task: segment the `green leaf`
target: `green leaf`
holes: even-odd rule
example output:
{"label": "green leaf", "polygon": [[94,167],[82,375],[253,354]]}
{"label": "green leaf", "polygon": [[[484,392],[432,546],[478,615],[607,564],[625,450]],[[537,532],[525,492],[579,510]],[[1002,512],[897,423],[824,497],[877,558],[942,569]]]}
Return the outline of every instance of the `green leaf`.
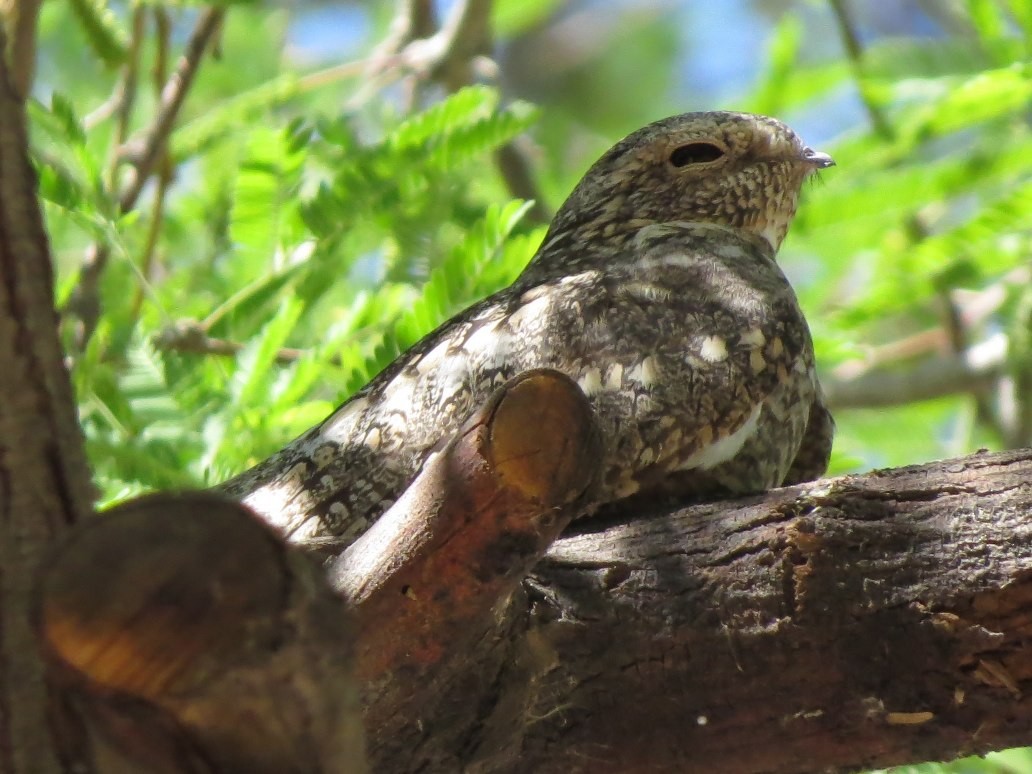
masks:
{"label": "green leaf", "polygon": [[399,124],[388,136],[387,143],[395,150],[420,148],[429,142],[439,142],[441,137],[453,132],[459,127],[472,125],[490,116],[497,106],[499,97],[495,88],[477,85],[463,88],[434,105]]}
{"label": "green leaf", "polygon": [[265,326],[258,337],[247,345],[238,356],[238,368],[230,383],[230,394],[235,405],[241,407],[261,405],[267,396],[275,374],[277,353],[286,343],[303,311],[303,305],[294,299],[284,298],[276,314]]}
{"label": "green leaf", "polygon": [[172,153],[175,158],[181,160],[190,158],[237,131],[257,116],[267,113],[270,109],[286,103],[300,94],[299,77],[293,73],[288,73],[217,103],[208,111],[181,127],[174,133],[171,144]]}
{"label": "green leaf", "polygon": [[910,97],[920,92],[926,104],[900,125],[900,134],[914,143],[961,130],[997,118],[1026,111],[1032,99],[1032,63],[1016,63],[1007,67],[985,71],[966,79],[946,78],[924,81],[919,92],[914,89],[915,83],[907,84]]}
{"label": "green leaf", "polygon": [[246,152],[235,180],[234,200],[229,227],[229,235],[237,252],[252,252],[257,256],[270,257],[282,250],[288,238],[297,234],[291,227],[299,222],[296,200],[304,154],[293,141],[293,135],[282,130],[256,129],[248,136]]}
{"label": "green leaf", "polygon": [[458,312],[498,287],[485,288],[480,279],[488,265],[503,260],[511,272],[514,254],[529,260],[525,241],[506,260],[504,246],[506,240],[529,208],[531,204],[516,200],[502,207],[493,204],[484,216],[467,234],[465,238],[432,273],[411,307],[398,318],[391,329],[384,333],[370,355],[353,369],[348,378],[348,387],[352,391],[361,387],[415,342]]}
{"label": "green leaf", "polygon": [[775,115],[782,113],[784,107],[783,96],[795,70],[803,32],[802,25],[795,14],[786,14],[775,28],[768,46],[767,66],[762,70],[763,75],[752,101],[752,109],[757,113]]}
{"label": "green leaf", "polygon": [[126,61],[128,54],[128,35],[121,25],[117,17],[108,7],[106,0],[68,0],[74,13],[79,20],[94,52],[107,66],[114,67]]}

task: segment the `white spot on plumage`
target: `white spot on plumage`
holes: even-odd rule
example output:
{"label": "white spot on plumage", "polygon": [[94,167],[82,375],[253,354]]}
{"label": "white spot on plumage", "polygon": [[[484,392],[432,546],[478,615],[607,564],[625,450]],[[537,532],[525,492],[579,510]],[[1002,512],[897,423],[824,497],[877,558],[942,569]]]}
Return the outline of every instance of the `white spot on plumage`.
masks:
{"label": "white spot on plumage", "polygon": [[365,445],[372,451],[376,451],[380,448],[381,442],[381,431],[376,427],[372,427],[367,433],[364,440]]}
{"label": "white spot on plumage", "polygon": [[614,486],[613,490],[614,499],[622,499],[630,496],[636,493],[640,488],[640,483],[632,478],[625,478],[620,481]]}
{"label": "white spot on plumage", "polygon": [[589,367],[581,376],[578,380],[578,384],[586,396],[591,396],[602,390],[602,384],[601,373],[598,367]]}
{"label": "white spot on plumage", "polygon": [[762,347],[766,342],[766,338],[762,330],[758,328],[752,328],[741,335],[740,340],[743,345],[750,347]]}
{"label": "white spot on plumage", "polygon": [[767,368],[767,363],[761,351],[757,349],[752,351],[750,354],[750,367],[755,374],[761,373]]}
{"label": "white spot on plumage", "polygon": [[745,252],[739,244],[725,243],[718,243],[710,247],[721,257],[730,260],[742,260],[746,258]]}
{"label": "white spot on plumage", "polygon": [[692,454],[681,466],[686,469],[699,468],[706,470],[712,468],[735,457],[741,450],[744,445],[755,433],[762,408],[762,404],[757,404],[743,424],[736,430],[728,435],[716,440]]}
{"label": "white spot on plumage", "polygon": [[641,382],[644,387],[649,387],[659,383],[659,373],[658,364],[655,357],[651,356],[647,356],[642,360],[641,367]]}
{"label": "white spot on plumage", "polygon": [[626,284],[622,287],[622,291],[628,295],[638,299],[650,302],[664,302],[670,299],[672,295],[670,290],[649,282],[631,282]]}
{"label": "white spot on plumage", "polygon": [[654,356],[646,356],[642,361],[627,371],[626,379],[636,383],[645,388],[651,387],[657,383],[658,379],[658,368]]}
{"label": "white spot on plumage", "polygon": [[728,354],[727,346],[725,340],[718,336],[713,335],[704,338],[700,346],[700,354],[702,358],[709,362],[714,363],[721,362],[727,358]]}

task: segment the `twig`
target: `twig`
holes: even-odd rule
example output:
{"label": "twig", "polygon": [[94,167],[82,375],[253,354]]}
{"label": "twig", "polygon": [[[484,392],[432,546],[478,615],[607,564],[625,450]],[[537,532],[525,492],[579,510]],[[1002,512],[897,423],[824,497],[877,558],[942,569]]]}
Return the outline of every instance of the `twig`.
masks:
{"label": "twig", "polygon": [[[124,213],[133,209],[144,186],[164,157],[168,138],[203,55],[217,32],[225,15],[224,8],[211,8],[203,13],[188,41],[175,72],[163,86],[157,116],[143,138],[122,146],[111,161],[111,180],[115,177],[113,171],[119,162],[128,158],[132,164],[125,188],[119,198],[119,210]],[[108,245],[94,244],[87,249],[76,287],[61,313],[64,319],[77,318],[73,335],[77,346],[83,349],[91,336],[100,313],[99,282],[110,253]],[[136,49],[137,64],[130,67],[137,72],[125,77],[127,88],[116,105],[127,123],[133,95],[138,71],[138,49],[143,31],[142,24],[134,17],[134,40],[132,44]],[[163,44],[160,39],[168,36],[167,21],[158,14],[159,52],[156,75],[163,75],[161,48]],[[129,145],[136,150],[126,150]]]}
{"label": "twig", "polygon": [[110,248],[105,244],[94,243],[87,248],[81,265],[76,286],[61,311],[61,317],[64,323],[72,325],[72,336],[75,348],[79,351],[84,350],[95,329],[100,313],[99,282],[110,255]]}
{"label": "twig", "polygon": [[[968,336],[961,313],[956,302],[947,288],[941,288],[939,294],[943,308],[944,326],[953,353],[959,355],[967,350]],[[996,385],[972,384],[970,391],[975,407],[976,420],[995,434],[1000,441],[1006,441],[1012,431],[1003,425],[1001,416],[997,416],[986,394]]]}
{"label": "twig", "polygon": [[88,132],[114,115],[118,116],[118,126],[116,133],[115,149],[124,142],[128,132],[128,124],[135,98],[140,51],[140,43],[145,33],[145,8],[138,6],[133,10],[132,27],[126,62],[122,68],[120,79],[111,95],[102,103],[83,118],[84,129]]}
{"label": "twig", "polygon": [[1007,440],[1008,446],[1014,449],[1032,444],[1032,291],[1026,286],[1019,296],[1012,322],[1013,340],[1010,355],[1010,375],[1001,385],[1000,398],[1001,414],[1006,421],[1006,426],[1012,429],[1012,434]]}
{"label": "twig", "polygon": [[539,225],[550,223],[553,214],[544,203],[530,170],[530,165],[526,155],[517,140],[507,143],[495,152],[496,163],[511,195],[534,203],[525,216],[526,221]]}
{"label": "twig", "polygon": [[[227,356],[234,356],[244,348],[243,344],[223,339],[209,337],[204,325],[195,321],[179,321],[175,325],[167,327],[154,338],[154,345],[161,350],[192,354]],[[275,361],[281,365],[288,365],[311,353],[309,349],[281,348],[276,352]],[[339,356],[333,355],[326,360],[332,365],[339,366],[342,362]]]}
{"label": "twig", "polygon": [[438,34],[444,47],[442,55],[430,75],[451,91],[456,91],[472,81],[472,60],[491,53],[492,37],[490,23],[492,0],[465,0],[455,3]]}
{"label": "twig", "polygon": [[121,210],[126,212],[132,209],[145,183],[152,173],[161,156],[176,119],[191,85],[201,59],[220,26],[225,14],[223,8],[210,8],[203,13],[188,42],[176,70],[166,84],[162,92],[161,101],[155,121],[144,137],[130,149],[126,149],[125,156],[131,158],[133,165],[119,203]]}
{"label": "twig", "polygon": [[[162,146],[157,164],[158,170],[158,178],[143,251],[138,264],[142,282],[138,286],[131,306],[130,317],[134,321],[143,302],[145,285],[151,274],[153,261],[163,221],[165,198],[169,184],[173,176],[173,171],[167,148]],[[154,10],[157,33],[157,43],[152,75],[155,91],[160,95],[167,78],[170,39],[172,26],[166,10],[157,6]]]}
{"label": "twig", "polygon": [[872,96],[866,83],[864,73],[862,45],[844,0],[828,0],[836,19],[840,34],[857,84],[860,97],[875,131],[885,139],[893,139],[894,131],[881,107]]}
{"label": "twig", "polygon": [[139,272],[143,281],[137,286],[130,313],[130,319],[135,320],[139,314],[145,295],[145,286],[152,274],[155,254],[163,223],[165,201],[168,188],[173,176],[171,163],[166,152],[163,161],[161,171],[159,175],[152,205],[151,214],[143,249],[139,263]]}
{"label": "twig", "polygon": [[854,408],[868,408],[898,405],[950,395],[988,389],[1001,377],[1007,364],[1008,340],[1006,334],[998,333],[961,353],[930,359],[906,371],[884,369],[864,373],[854,378],[842,379],[833,377],[822,379],[829,407],[833,409]]}
{"label": "twig", "polygon": [[[948,334],[942,327],[938,326],[883,344],[867,348],[863,357],[846,361],[837,366],[833,372],[837,380],[844,381],[855,379],[879,367],[933,353],[947,354],[951,351]],[[976,292],[953,291],[963,326],[969,329],[983,322],[1004,304],[1008,296],[1008,288],[1026,286],[1032,279],[1032,272],[1026,267],[1020,267],[1009,272],[987,288]]]}
{"label": "twig", "polygon": [[[437,81],[451,93],[472,82],[476,74],[496,74],[497,66],[485,58],[492,46],[490,23],[492,0],[459,0],[453,4],[445,21],[438,30],[432,4],[424,0],[401,0],[388,34],[365,62],[340,65],[341,72],[326,71],[328,78],[353,76],[355,68],[362,67],[366,82],[348,101],[348,109],[356,109],[368,101],[373,94],[409,74]],[[495,156],[499,171],[511,195],[535,202],[527,217],[532,222],[540,224],[550,222],[551,216],[534,181],[526,155],[517,143],[511,142],[499,148]],[[309,76],[315,85],[321,85],[322,75]]]}
{"label": "twig", "polygon": [[[484,59],[491,53],[492,37],[490,23],[492,0],[464,0],[455,3],[440,31],[416,50],[425,59],[416,63],[434,79],[453,92],[472,82],[477,71],[485,69]],[[529,221],[539,224],[549,223],[552,215],[545,205],[531,173],[528,159],[518,142],[512,141],[497,149],[495,157],[499,170],[511,196],[535,202],[527,216]],[[491,63],[486,68],[494,72],[497,68]]]}

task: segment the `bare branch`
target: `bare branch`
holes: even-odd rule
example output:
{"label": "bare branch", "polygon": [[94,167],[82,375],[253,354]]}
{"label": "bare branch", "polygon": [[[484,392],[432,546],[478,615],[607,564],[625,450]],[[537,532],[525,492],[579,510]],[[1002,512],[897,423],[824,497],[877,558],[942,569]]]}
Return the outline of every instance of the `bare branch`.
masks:
{"label": "bare branch", "polygon": [[126,61],[122,67],[119,80],[113,92],[106,101],[84,117],[83,126],[88,131],[114,115],[117,117],[117,126],[111,156],[111,179],[110,186],[114,187],[114,169],[117,165],[118,157],[116,150],[125,140],[128,134],[130,120],[136,96],[140,58],[140,51],[146,16],[146,8],[137,5],[132,11],[132,28]]}
{"label": "bare branch", "polygon": [[529,222],[540,225],[548,224],[554,215],[545,204],[531,172],[527,155],[518,138],[497,149],[495,156],[500,172],[512,196],[529,201],[533,201],[533,205],[525,217]]}
{"label": "bare branch", "polygon": [[865,371],[854,377],[845,379],[832,377],[821,379],[830,409],[863,408],[897,405],[949,395],[991,389],[1003,372],[1006,365],[1008,345],[1006,334],[999,333],[961,354],[948,355],[928,360],[907,369],[885,369]]}
{"label": "bare branch", "polygon": [[[189,320],[183,320],[165,328],[153,340],[155,346],[162,350],[201,355],[234,356],[244,348],[242,343],[211,337],[207,334],[207,328],[200,322]],[[311,349],[281,348],[276,352],[275,361],[281,365],[288,365],[311,353]],[[341,365],[340,357],[335,355],[328,358],[327,362],[332,365]]]}
{"label": "bare branch", "polygon": [[[364,103],[378,90],[400,78],[407,72],[436,81],[453,92],[473,82],[477,75],[496,74],[497,68],[488,58],[492,51],[493,42],[490,23],[492,0],[460,0],[451,6],[447,19],[436,32],[432,11],[422,0],[402,0],[388,36],[370,57],[367,84],[348,102],[353,108]],[[509,142],[497,151],[496,158],[500,173],[512,196],[535,202],[527,217],[532,223],[545,224],[551,220],[551,216],[534,181],[526,154],[518,142]]]}
{"label": "bare branch", "polygon": [[846,0],[828,0],[837,21],[842,41],[856,81],[861,100],[867,112],[872,125],[878,135],[886,139],[892,139],[895,133],[887,117],[881,107],[872,96],[865,82],[862,46],[846,4]]}
{"label": "bare branch", "polygon": [[153,172],[166,144],[204,53],[212,42],[226,13],[223,8],[210,8],[203,12],[186,46],[176,70],[163,89],[157,115],[151,127],[139,141],[131,141],[131,147],[125,149],[124,155],[131,160],[133,167],[130,172],[125,188],[120,197],[119,204],[122,211],[126,212],[132,209],[144,185]]}
{"label": "bare branch", "polygon": [[[939,297],[943,308],[944,326],[952,353],[960,356],[969,349],[969,333],[958,305],[949,288],[940,288]],[[996,414],[990,401],[989,396],[997,385],[992,383],[989,387],[974,385],[969,393],[974,402],[977,421],[994,434],[999,441],[1005,443],[1011,432],[1003,423],[1003,417]]]}
{"label": "bare branch", "polygon": [[[131,156],[132,165],[124,190],[119,199],[119,209],[126,213],[134,207],[145,184],[158,167],[166,153],[166,144],[201,59],[221,25],[225,12],[223,8],[212,8],[203,12],[188,42],[175,72],[162,89],[157,116],[144,137],[116,151],[112,159],[110,177],[113,186],[118,161]],[[65,321],[74,323],[73,335],[77,348],[82,349],[91,337],[100,314],[99,284],[110,254],[109,246],[97,243],[87,249],[75,288],[62,312]],[[123,77],[124,88],[115,105],[120,115],[120,128],[127,121],[136,86],[140,40],[143,31],[142,18],[138,14],[134,19],[134,37],[127,70]],[[155,75],[162,75],[161,55]]]}

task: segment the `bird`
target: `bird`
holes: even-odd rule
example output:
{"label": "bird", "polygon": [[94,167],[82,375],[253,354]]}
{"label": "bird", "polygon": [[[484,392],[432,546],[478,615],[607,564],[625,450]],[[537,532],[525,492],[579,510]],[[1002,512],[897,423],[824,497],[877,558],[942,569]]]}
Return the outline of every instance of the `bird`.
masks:
{"label": "bird", "polygon": [[821,477],[828,464],[835,429],[817,377],[811,334],[794,292],[775,258],[794,216],[804,180],[835,163],[829,155],[809,148],[791,128],[775,118],[745,113],[711,111],[686,113],[654,122],[622,139],[592,165],[557,212],[532,260],[511,285],[467,308],[418,341],[322,422],[269,458],[219,487],[272,522],[290,541],[321,550],[341,550],[358,538],[404,491],[442,438],[450,437],[497,387],[523,371],[550,367],[570,376],[587,396],[601,435],[601,472],[596,499],[603,506],[643,497],[719,498],[749,494]]}

